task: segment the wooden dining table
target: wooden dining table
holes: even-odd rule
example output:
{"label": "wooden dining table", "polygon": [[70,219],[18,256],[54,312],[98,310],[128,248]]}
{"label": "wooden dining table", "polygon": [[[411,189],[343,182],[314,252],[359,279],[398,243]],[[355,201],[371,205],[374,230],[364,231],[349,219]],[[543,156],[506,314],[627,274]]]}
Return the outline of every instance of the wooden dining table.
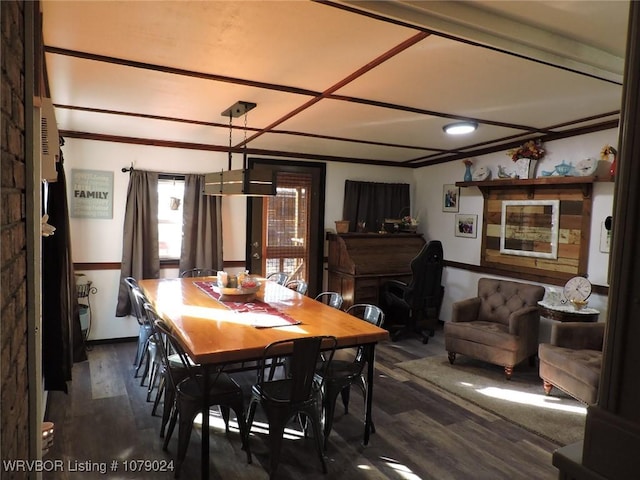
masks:
{"label": "wooden dining table", "polygon": [[[260,278],[260,288],[251,306],[265,306],[269,312],[260,309],[243,312],[243,305],[223,303],[216,298],[216,277],[191,278],[151,279],[138,281],[141,289],[160,317],[169,323],[185,350],[194,362],[202,366],[205,370],[223,368],[227,365],[258,360],[262,358],[264,348],[272,342],[306,336],[332,335],[337,338],[337,348],[347,348],[368,345],[367,372],[368,388],[366,394],[364,435],[363,444],[368,445],[372,425],[371,412],[373,399],[375,344],[389,338],[388,331],[273,282]],[[209,416],[203,413],[202,430],[201,470],[203,479],[207,479],[209,470]],[[208,412],[207,400],[203,404],[203,412]],[[209,375],[206,370],[203,378],[208,379]],[[208,391],[208,385],[204,385],[204,391]],[[278,323],[282,326],[267,326]]]}

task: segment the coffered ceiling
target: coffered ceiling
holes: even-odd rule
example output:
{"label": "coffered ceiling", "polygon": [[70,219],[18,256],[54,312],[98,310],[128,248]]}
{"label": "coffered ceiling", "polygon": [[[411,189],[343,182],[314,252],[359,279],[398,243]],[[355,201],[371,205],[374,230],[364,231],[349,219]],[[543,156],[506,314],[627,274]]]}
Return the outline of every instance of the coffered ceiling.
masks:
{"label": "coffered ceiling", "polygon": [[[302,1],[46,1],[42,2],[46,69],[59,130],[69,137],[224,151],[229,150],[229,119],[221,113],[239,100],[258,104],[245,117],[233,118],[232,146],[237,150],[246,143],[249,154],[294,159],[316,159],[416,167],[504,149],[533,137],[557,138],[581,131],[615,127],[619,118],[629,1],[478,1],[346,1],[324,2]],[[480,127],[472,135],[446,136],[441,127],[456,120],[475,120]]]}

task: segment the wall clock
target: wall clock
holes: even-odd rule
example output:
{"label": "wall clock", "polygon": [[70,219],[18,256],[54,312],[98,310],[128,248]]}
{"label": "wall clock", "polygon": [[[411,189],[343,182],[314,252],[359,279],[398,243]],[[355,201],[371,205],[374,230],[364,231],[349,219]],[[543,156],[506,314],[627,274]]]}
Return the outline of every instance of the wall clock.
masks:
{"label": "wall clock", "polygon": [[587,300],[590,295],[592,290],[592,286],[590,282],[586,277],[580,276],[575,276],[567,281],[564,287],[564,291],[563,292],[565,297],[569,302],[574,301],[583,302]]}

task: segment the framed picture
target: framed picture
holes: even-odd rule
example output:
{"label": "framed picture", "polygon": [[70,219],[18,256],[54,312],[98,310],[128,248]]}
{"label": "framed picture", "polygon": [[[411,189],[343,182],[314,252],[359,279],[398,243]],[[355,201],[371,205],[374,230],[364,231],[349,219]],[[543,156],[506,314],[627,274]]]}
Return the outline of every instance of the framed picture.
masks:
{"label": "framed picture", "polygon": [[557,259],[559,224],[559,200],[516,200],[512,201],[502,201],[500,245],[500,253],[512,255],[552,259]]}
{"label": "framed picture", "polygon": [[442,212],[459,212],[459,200],[460,188],[453,184],[444,184],[443,187],[443,205]]}
{"label": "framed picture", "polygon": [[477,238],[477,215],[473,214],[456,214],[455,219],[455,236],[462,237],[473,238]]}

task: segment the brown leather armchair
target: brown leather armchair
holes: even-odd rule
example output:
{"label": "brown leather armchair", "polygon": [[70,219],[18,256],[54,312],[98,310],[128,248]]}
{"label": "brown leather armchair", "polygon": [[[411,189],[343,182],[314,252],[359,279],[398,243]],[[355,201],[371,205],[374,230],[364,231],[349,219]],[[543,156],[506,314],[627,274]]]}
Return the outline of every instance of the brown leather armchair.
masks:
{"label": "brown leather armchair", "polygon": [[504,366],[505,376],[510,379],[515,365],[528,358],[533,362],[538,349],[538,340],[540,317],[537,304],[544,297],[545,287],[517,282],[485,278],[478,280],[478,296],[452,304],[452,320],[444,324],[445,347],[450,363],[454,363],[457,354],[465,355],[494,364]]}
{"label": "brown leather armchair", "polygon": [[602,360],[602,354],[605,330],[605,323],[566,322],[552,325],[550,343],[539,344],[539,374],[542,380],[545,392],[548,396],[554,386],[580,401],[587,404],[594,404],[597,398]]}

